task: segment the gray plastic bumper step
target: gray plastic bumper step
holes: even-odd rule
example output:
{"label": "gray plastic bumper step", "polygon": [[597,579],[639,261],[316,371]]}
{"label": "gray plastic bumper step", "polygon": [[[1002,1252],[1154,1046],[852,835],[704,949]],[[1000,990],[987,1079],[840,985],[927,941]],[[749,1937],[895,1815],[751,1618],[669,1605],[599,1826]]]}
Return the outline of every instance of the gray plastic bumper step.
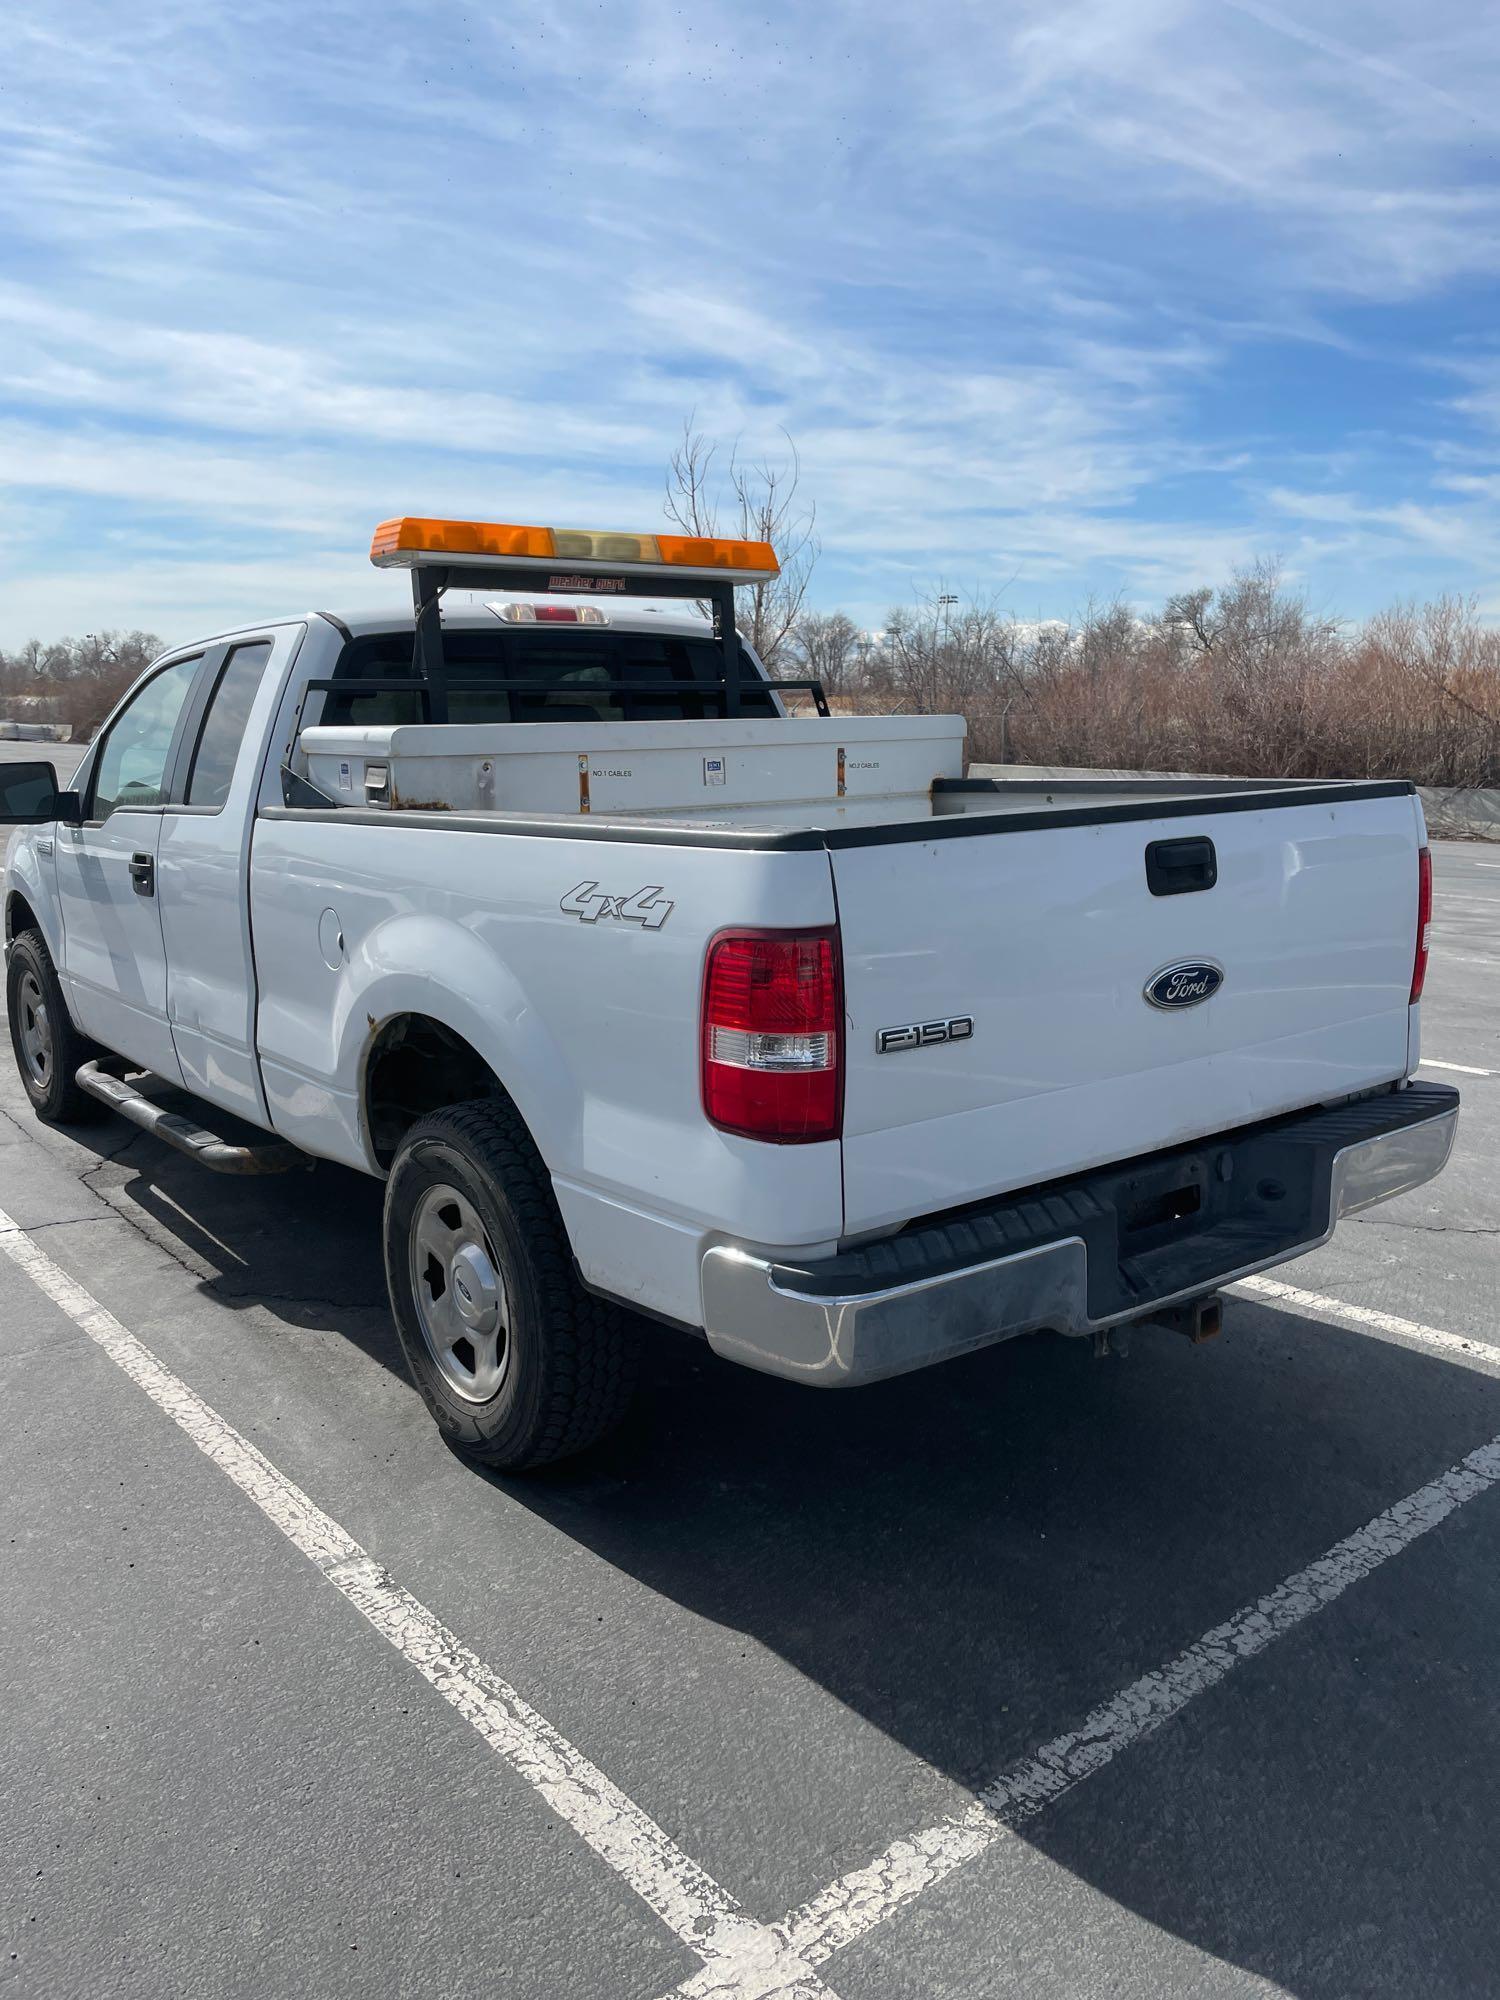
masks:
{"label": "gray plastic bumper step", "polygon": [[311,1166],[311,1159],[298,1148],[276,1139],[253,1143],[235,1143],[199,1125],[184,1114],[156,1101],[140,1087],[141,1082],[163,1082],[144,1073],[138,1081],[130,1081],[97,1059],[81,1066],[76,1074],[77,1086],[133,1123],[212,1171],[236,1175],[272,1174]]}

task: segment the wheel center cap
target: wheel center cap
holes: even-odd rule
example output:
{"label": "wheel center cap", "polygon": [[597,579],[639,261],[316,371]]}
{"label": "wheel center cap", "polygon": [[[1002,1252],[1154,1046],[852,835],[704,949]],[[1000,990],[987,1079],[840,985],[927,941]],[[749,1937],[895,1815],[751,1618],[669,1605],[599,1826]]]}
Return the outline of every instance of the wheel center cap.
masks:
{"label": "wheel center cap", "polygon": [[467,1243],[455,1253],[450,1266],[449,1277],[455,1306],[464,1323],[476,1330],[488,1330],[498,1312],[499,1288],[497,1274],[483,1246]]}

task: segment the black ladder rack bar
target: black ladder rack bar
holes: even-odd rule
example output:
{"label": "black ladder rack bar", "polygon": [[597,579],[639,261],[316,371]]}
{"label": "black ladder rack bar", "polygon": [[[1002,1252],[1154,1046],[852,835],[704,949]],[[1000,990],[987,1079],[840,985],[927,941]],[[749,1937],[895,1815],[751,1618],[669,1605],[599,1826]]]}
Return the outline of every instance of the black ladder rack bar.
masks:
{"label": "black ladder rack bar", "polygon": [[[374,693],[406,693],[419,697],[428,723],[448,719],[436,713],[438,693],[483,692],[495,694],[573,694],[585,700],[599,695],[672,694],[685,701],[714,702],[727,699],[729,691],[721,681],[647,680],[618,677],[597,681],[452,677],[443,674],[441,691],[423,676],[335,677],[312,679],[304,684],[304,694],[338,692],[352,696]],[[815,678],[778,678],[745,682],[745,688],[808,693],[822,717],[830,714],[821,682]],[[299,708],[293,739],[300,734],[302,716]],[[556,720],[567,720],[566,714],[560,711]]]}
{"label": "black ladder rack bar", "polygon": [[413,662],[414,671],[421,676],[428,689],[428,713],[430,721],[447,723],[448,717],[448,680],[441,625],[440,601],[444,586],[435,571],[419,566],[412,573],[415,618]]}
{"label": "black ladder rack bar", "polygon": [[[744,689],[741,648],[735,620],[734,583],[730,578],[677,577],[661,572],[653,573],[649,585],[638,573],[627,570],[591,572],[585,577],[572,572],[560,558],[556,575],[543,570],[419,561],[411,567],[415,619],[413,664],[432,692],[428,711],[433,722],[447,721],[447,692],[461,684],[448,677],[443,649],[440,601],[447,589],[513,592],[525,597],[552,592],[596,596],[606,602],[629,596],[680,597],[709,602],[713,616],[713,633],[723,659],[721,681],[727,717],[741,714]],[[787,681],[786,686],[808,688],[821,715],[828,713],[820,685]]]}
{"label": "black ladder rack bar", "polygon": [[741,653],[735,617],[733,584],[714,586],[709,593],[713,611],[714,633],[720,644],[723,661],[723,673],[727,717],[738,717],[741,711]]}

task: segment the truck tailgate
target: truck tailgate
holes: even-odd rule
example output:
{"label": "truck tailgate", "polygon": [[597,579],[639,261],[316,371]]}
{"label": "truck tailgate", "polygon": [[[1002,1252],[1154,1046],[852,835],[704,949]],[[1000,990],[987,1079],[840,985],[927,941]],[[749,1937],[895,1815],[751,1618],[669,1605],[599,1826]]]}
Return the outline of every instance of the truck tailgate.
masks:
{"label": "truck tailgate", "polygon": [[[1200,813],[1060,814],[1040,826],[997,815],[838,841],[832,855],[843,945],[847,1031],[844,1148],[846,1233],[883,1227],[1340,1097],[1406,1075],[1418,890],[1419,813],[1409,792],[1366,787],[1300,804],[1206,799]],[[1218,877],[1211,887],[1159,894],[1147,881],[1150,844],[1205,836],[1213,842]],[[1147,1002],[1145,987],[1168,966],[1199,960],[1219,968],[1223,984],[1198,1003],[1164,1008]],[[927,1024],[930,1037],[886,1033]]]}

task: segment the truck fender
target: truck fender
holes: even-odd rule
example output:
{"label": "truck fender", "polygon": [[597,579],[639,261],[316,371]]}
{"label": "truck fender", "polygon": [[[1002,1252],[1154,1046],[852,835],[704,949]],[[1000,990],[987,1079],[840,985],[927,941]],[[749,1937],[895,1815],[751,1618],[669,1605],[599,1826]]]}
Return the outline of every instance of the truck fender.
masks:
{"label": "truck fender", "polygon": [[[380,1032],[395,1017],[410,1014],[430,1018],[469,1044],[483,1059],[517,1107],[547,1165],[555,1171],[577,1154],[583,1099],[570,1059],[510,969],[464,926],[427,914],[407,914],[380,925],[363,940],[345,966],[334,1017],[338,1045],[337,1075],[360,1099],[362,1128],[367,1064]],[[373,1160],[370,1135],[362,1130],[362,1139]]]}
{"label": "truck fender", "polygon": [[14,898],[20,896],[31,909],[55,965],[62,977],[62,928],[53,870],[42,871],[33,840],[26,837],[36,829],[18,829],[10,843],[4,871],[5,887],[5,938],[8,943],[18,927],[14,915]]}

